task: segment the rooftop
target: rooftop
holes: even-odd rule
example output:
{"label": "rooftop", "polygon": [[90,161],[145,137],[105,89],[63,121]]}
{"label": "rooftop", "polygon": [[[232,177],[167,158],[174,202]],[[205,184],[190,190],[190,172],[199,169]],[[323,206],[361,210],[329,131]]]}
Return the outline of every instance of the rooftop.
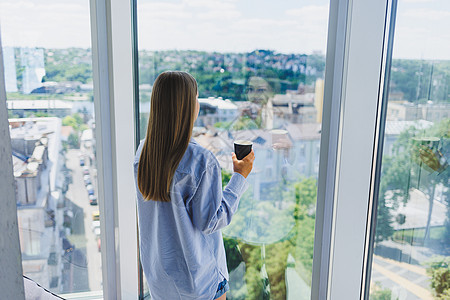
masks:
{"label": "rooftop", "polygon": [[49,178],[50,185],[46,184],[42,185],[37,196],[36,208],[45,205],[46,199],[49,191],[54,191],[58,166],[58,157],[61,144],[60,140],[61,130],[61,119],[56,117],[44,117],[40,118],[31,118],[9,119],[10,126],[11,138],[22,138],[26,139],[32,137],[39,140],[41,144],[34,148],[32,157],[27,161],[13,155],[14,175],[19,177],[24,172],[35,172],[38,167],[46,146],[48,150],[48,158],[51,163],[42,172],[40,176],[45,179]]}
{"label": "rooftop", "polygon": [[7,108],[10,109],[72,109],[72,104],[68,103],[67,101],[59,100],[55,100],[51,99],[53,100],[7,100]]}
{"label": "rooftop", "polygon": [[41,118],[13,118],[9,119],[10,130],[11,138],[15,138],[30,137],[40,138],[44,136],[55,132],[55,127],[53,123],[61,119],[54,117],[45,117]]}
{"label": "rooftop", "polygon": [[220,97],[218,98],[210,97],[208,98],[200,98],[197,100],[201,103],[205,103],[208,104],[212,106],[218,107],[219,109],[223,109],[228,110],[226,109],[233,110],[237,110],[237,105],[236,105],[229,100],[228,99],[224,100]]}
{"label": "rooftop", "polygon": [[417,129],[425,129],[431,127],[434,123],[429,121],[423,120],[419,120],[417,121],[386,121],[385,130],[385,134],[388,135],[398,135],[407,129],[411,127],[415,127]]}

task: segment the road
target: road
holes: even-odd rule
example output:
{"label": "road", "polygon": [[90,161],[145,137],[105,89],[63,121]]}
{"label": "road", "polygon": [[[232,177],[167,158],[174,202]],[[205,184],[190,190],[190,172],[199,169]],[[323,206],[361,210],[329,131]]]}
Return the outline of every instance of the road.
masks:
{"label": "road", "polygon": [[[79,157],[81,153],[86,153],[84,148],[80,149],[68,149],[66,156],[66,165],[71,171],[73,180],[67,192],[66,197],[70,200],[73,214],[72,223],[72,233],[68,238],[71,243],[75,245],[75,250],[72,254],[67,252],[63,261],[70,262],[70,267],[66,272],[67,281],[64,285],[64,292],[98,291],[102,289],[102,281],[101,254],[98,250],[97,238],[92,229],[92,213],[98,210],[98,206],[90,206],[88,195],[83,178],[83,168],[79,163]],[[91,178],[95,191],[97,186],[96,178],[91,175]],[[90,166],[90,173],[93,174],[93,167]],[[86,164],[89,165],[89,160],[86,158]]]}

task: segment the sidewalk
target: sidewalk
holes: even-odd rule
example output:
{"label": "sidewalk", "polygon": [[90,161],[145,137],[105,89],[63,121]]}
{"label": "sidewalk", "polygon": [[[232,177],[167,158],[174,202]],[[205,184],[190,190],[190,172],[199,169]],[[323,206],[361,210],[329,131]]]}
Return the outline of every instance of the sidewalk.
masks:
{"label": "sidewalk", "polygon": [[379,282],[383,288],[388,288],[392,290],[392,295],[396,297],[400,300],[407,299],[428,299],[432,300],[433,298],[430,289],[430,285],[429,278],[426,273],[425,268],[419,266],[384,258],[380,256],[374,255],[372,269],[372,278],[371,276],[372,283]]}

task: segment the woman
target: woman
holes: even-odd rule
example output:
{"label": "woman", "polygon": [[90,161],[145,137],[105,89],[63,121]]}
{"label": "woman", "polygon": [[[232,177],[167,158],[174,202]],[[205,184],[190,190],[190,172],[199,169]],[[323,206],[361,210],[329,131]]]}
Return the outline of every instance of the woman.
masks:
{"label": "woman", "polygon": [[186,72],[164,72],[158,76],[153,86],[151,101],[151,107],[146,138],[139,146],[134,163],[137,194],[141,262],[148,282],[152,299],[225,299],[228,288],[228,273],[221,229],[229,224],[238,207],[240,197],[247,187],[246,178],[251,171],[254,159],[253,151],[242,160],[237,160],[236,155],[232,154],[234,173],[228,185],[222,191],[220,166],[214,155],[191,139],[194,124],[199,112],[198,94],[196,80]]}

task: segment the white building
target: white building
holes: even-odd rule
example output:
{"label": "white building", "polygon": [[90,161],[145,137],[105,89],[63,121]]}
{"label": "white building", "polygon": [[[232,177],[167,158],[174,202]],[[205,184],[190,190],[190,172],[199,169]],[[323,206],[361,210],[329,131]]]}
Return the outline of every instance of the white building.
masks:
{"label": "white building", "polygon": [[[238,139],[249,140],[253,142],[253,148],[257,157],[254,164],[254,168],[259,168],[266,181],[272,181],[277,179],[281,174],[283,165],[287,166],[294,172],[293,176],[318,177],[320,146],[320,124],[314,123],[312,124],[289,124],[285,130],[266,130],[260,129],[232,131],[220,131],[213,133],[205,134],[195,137],[196,141],[204,147],[214,153],[218,160],[222,168],[228,171],[232,172],[232,163],[230,153],[235,150],[233,142]],[[277,149],[273,146],[280,138],[285,140],[287,147],[283,149]],[[286,132],[282,138],[278,132]]]}
{"label": "white building", "polygon": [[32,48],[21,48],[20,51],[21,61],[21,65],[24,69],[23,73],[22,86],[22,92],[25,94],[30,94],[34,89],[39,88],[42,84],[42,79],[45,75],[44,54],[44,49]]}
{"label": "white building", "polygon": [[7,100],[7,106],[8,110],[14,115],[16,115],[22,118],[27,116],[28,114],[40,112],[45,113],[59,117],[64,117],[71,114],[73,111],[73,104],[67,101],[53,99],[43,100]]}
{"label": "white building", "polygon": [[319,169],[320,146],[321,128],[321,124],[317,123],[307,123],[305,124],[290,124],[286,128],[293,142],[293,149],[295,157],[294,164],[296,170],[302,175],[306,177],[313,177],[317,178]]}
{"label": "white building", "polygon": [[419,120],[417,121],[386,121],[385,130],[385,135],[383,151],[384,155],[393,155],[393,146],[399,135],[403,132],[413,127],[417,129],[426,129],[432,126],[433,122],[428,121],[424,120]]}
{"label": "white building", "polygon": [[200,108],[199,116],[196,122],[196,126],[212,126],[219,122],[229,122],[235,120],[239,115],[238,111],[238,107],[228,99],[224,100],[220,97],[218,98],[210,97],[208,98],[199,98]]}
{"label": "white building", "polygon": [[16,65],[15,61],[14,48],[12,47],[4,47],[3,50],[3,56],[5,76],[5,86],[6,92],[18,92],[17,83]]}
{"label": "white building", "polygon": [[13,154],[14,174],[16,186],[17,213],[20,243],[22,254],[23,273],[37,281],[42,285],[58,292],[61,280],[61,261],[62,243],[60,235],[60,228],[63,218],[63,212],[56,207],[61,200],[61,193],[57,192],[56,179],[61,166],[57,163],[60,147],[61,119],[53,117],[51,118],[37,118],[9,119]]}
{"label": "white building", "polygon": [[450,103],[436,103],[432,101],[429,101],[425,104],[419,104],[413,103],[406,101],[389,101],[388,106],[386,119],[389,121],[411,121],[423,119],[424,120],[435,122],[437,123],[450,117]]}
{"label": "white building", "polygon": [[290,123],[298,124],[307,123],[317,123],[317,109],[315,106],[315,93],[309,93],[301,94],[289,90],[286,94],[276,94],[272,100],[274,113],[277,117],[282,119]]}

